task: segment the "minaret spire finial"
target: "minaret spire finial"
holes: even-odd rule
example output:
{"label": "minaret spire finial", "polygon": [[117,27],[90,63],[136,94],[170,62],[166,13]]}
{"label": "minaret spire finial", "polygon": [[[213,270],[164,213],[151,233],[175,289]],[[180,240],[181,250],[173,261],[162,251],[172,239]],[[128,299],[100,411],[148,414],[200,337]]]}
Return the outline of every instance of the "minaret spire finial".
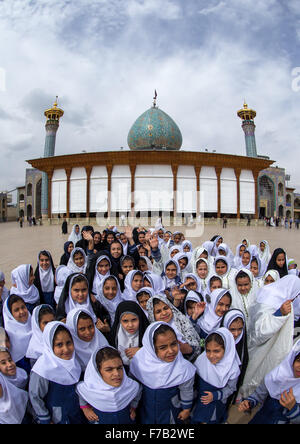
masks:
{"label": "minaret spire finial", "polygon": [[153,107],[157,107],[156,106],[157,92],[155,88],[155,93],[153,99],[154,100],[153,103]]}

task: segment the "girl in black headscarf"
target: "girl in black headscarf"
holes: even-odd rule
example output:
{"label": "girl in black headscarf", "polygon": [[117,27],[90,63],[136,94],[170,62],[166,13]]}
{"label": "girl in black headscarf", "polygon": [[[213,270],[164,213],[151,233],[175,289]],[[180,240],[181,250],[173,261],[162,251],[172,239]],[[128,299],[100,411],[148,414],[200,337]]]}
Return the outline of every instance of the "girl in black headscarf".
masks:
{"label": "girl in black headscarf", "polygon": [[137,302],[131,301],[124,301],[119,304],[115,313],[115,317],[110,336],[109,341],[111,345],[119,350],[126,370],[129,368],[130,361],[135,354],[142,346],[142,340],[144,333],[148,326],[149,322],[145,314]]}
{"label": "girl in black headscarf", "polygon": [[72,241],[68,241],[64,243],[64,254],[61,256],[60,261],[60,265],[65,265],[67,266],[70,256],[71,251],[74,249],[74,244]]}
{"label": "girl in black headscarf", "polygon": [[272,270],[277,270],[281,278],[287,275],[288,275],[288,270],[287,259],[285,251],[281,248],[276,248],[278,249],[275,249],[267,267],[267,271]]}

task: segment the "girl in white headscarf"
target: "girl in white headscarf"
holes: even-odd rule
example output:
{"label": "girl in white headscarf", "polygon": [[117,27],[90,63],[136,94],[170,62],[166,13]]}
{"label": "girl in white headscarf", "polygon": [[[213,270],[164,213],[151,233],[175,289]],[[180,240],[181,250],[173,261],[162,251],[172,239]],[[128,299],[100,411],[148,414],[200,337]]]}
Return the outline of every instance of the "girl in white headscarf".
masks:
{"label": "girl in white headscarf", "polygon": [[31,319],[32,335],[26,353],[26,357],[30,359],[31,365],[32,367],[41,354],[42,356],[43,350],[43,331],[48,322],[51,322],[55,320],[55,313],[52,306],[44,304],[36,307],[33,311]]}
{"label": "girl in white headscarf", "polygon": [[228,415],[226,401],[236,390],[236,386],[240,372],[240,360],[237,354],[234,339],[231,333],[226,328],[222,327],[214,331],[206,338],[205,345],[205,350],[197,359],[194,364],[197,370],[199,376],[198,383],[198,395],[195,409],[193,410],[192,423],[205,423],[209,424],[224,423],[227,419]]}
{"label": "girl in white headscarf", "polygon": [[259,250],[259,256],[261,260],[267,264],[269,263],[271,256],[270,247],[268,241],[264,240],[263,239],[260,243]]}
{"label": "girl in white headscarf", "polygon": [[29,375],[31,367],[29,360],[25,356],[32,335],[31,316],[26,306],[24,301],[20,296],[14,295],[10,295],[8,299],[6,299],[3,310],[4,323],[5,329],[10,341],[10,352],[14,362],[16,362],[16,365],[24,369]]}
{"label": "girl in white headscarf", "polygon": [[214,269],[213,273],[219,275],[222,280],[222,287],[225,288],[229,289],[233,287],[234,283],[235,276],[237,272],[237,270],[232,268],[231,267],[230,261],[224,256],[216,256],[214,264]]}
{"label": "girl in white headscarf", "polygon": [[243,412],[256,407],[260,402],[264,405],[250,422],[250,424],[289,424],[294,420],[300,416],[300,341],[298,340],[286,357],[281,363],[267,374],[262,383],[257,390],[240,403],[239,410]]}
{"label": "girl in white headscarf", "polygon": [[98,301],[106,308],[109,313],[111,320],[111,322],[113,325],[115,314],[118,304],[124,300],[121,292],[120,285],[118,280],[115,276],[111,275],[104,278],[101,283],[100,288],[100,292],[96,296]]}
{"label": "girl in white headscarf", "polygon": [[207,287],[208,281],[211,275],[211,268],[209,262],[204,258],[198,258],[195,264],[195,272],[197,275],[201,283],[201,292],[205,292]]}
{"label": "girl in white headscarf", "polygon": [[248,326],[251,319],[249,319],[251,307],[256,303],[256,298],[257,288],[254,283],[254,279],[253,275],[249,269],[243,268],[237,273],[235,279],[234,284],[231,289],[232,299],[232,308],[234,308],[242,311],[246,320]]}
{"label": "girl in white headscarf", "polygon": [[32,369],[29,386],[29,397],[37,419],[40,424],[78,424],[83,423],[83,417],[79,407],[79,400],[75,390],[81,374],[81,367],[75,355],[74,342],[70,331],[66,325],[60,322],[49,322],[44,329],[43,336],[44,348],[43,353],[38,359]]}
{"label": "girl in white headscarf", "polygon": [[26,414],[26,410],[28,402],[28,393],[11,383],[0,373],[0,424],[19,424],[23,423],[24,418]]}
{"label": "girl in white headscarf", "polygon": [[95,295],[99,293],[102,280],[110,275],[111,263],[110,258],[106,255],[102,255],[97,258],[95,266],[95,272],[93,282],[92,291]]}
{"label": "girl in white headscarf", "polygon": [[75,247],[72,251],[70,255],[70,257],[67,266],[73,273],[85,273],[88,265],[87,256],[85,252],[82,248],[78,247]]}
{"label": "girl in white headscarf", "polygon": [[258,291],[255,304],[250,309],[248,330],[249,334],[249,364],[241,391],[242,396],[246,397],[256,389],[261,383],[266,375],[284,359],[292,348],[293,343],[294,319],[297,320],[300,313],[300,308],[299,304],[300,300],[300,280],[297,276],[288,275],[271,284],[266,285]]}
{"label": "girl in white headscarf", "polygon": [[54,299],[56,303],[57,304],[58,304],[61,294],[68,276],[72,274],[72,270],[66,266],[64,265],[59,265],[56,270],[55,275],[55,279],[57,286],[56,284],[54,295]]}
{"label": "girl in white headscarf", "polygon": [[143,274],[141,271],[137,270],[131,270],[127,275],[124,282],[125,288],[122,295],[123,299],[126,300],[136,301],[136,295],[139,290],[143,287]]}
{"label": "girl in white headscarf", "polygon": [[39,292],[40,296],[40,303],[51,305],[55,310],[56,306],[54,299],[55,285],[55,269],[52,257],[50,252],[46,250],[41,250],[38,255],[37,266],[35,272],[35,277],[34,284],[37,288]]}
{"label": "girl in white headscarf", "polygon": [[119,352],[115,349],[111,347],[105,347],[93,353],[85,371],[84,380],[77,385],[77,392],[80,398],[80,404],[86,418],[92,424],[132,424],[135,422],[136,410],[141,394],[141,387],[137,382],[127,376],[124,370],[122,361]]}
{"label": "girl in white headscarf", "polygon": [[231,305],[232,298],[230,293],[227,289],[221,288],[212,291],[210,295],[206,295],[206,305],[202,305],[203,314],[198,313],[199,317],[195,319],[193,323],[200,337],[205,339],[209,333],[219,327],[223,316],[229,309]]}
{"label": "girl in white headscarf", "polygon": [[150,272],[146,271],[148,272],[144,272],[144,286],[147,287],[151,287],[155,293],[156,294],[164,294],[165,287],[162,279],[161,276],[160,276],[155,273]]}
{"label": "girl in white headscarf", "polygon": [[94,351],[98,351],[99,349],[108,345],[108,341],[105,337],[96,327],[90,312],[84,308],[74,308],[67,314],[66,324],[72,334],[76,355],[80,363],[82,371],[84,372]]}
{"label": "girl in white headscarf", "polygon": [[223,243],[221,243],[218,248],[218,256],[226,256],[232,266],[233,266],[234,255],[233,254],[231,250],[227,244]]}
{"label": "girl in white headscarf", "polygon": [[143,339],[143,346],[135,355],[131,361],[130,366],[130,373],[143,385],[143,393],[140,412],[142,424],[168,424],[181,423],[189,417],[193,399],[193,388],[195,372],[195,367],[189,362],[183,358],[179,348],[176,332],[165,322],[154,322],[146,329]]}
{"label": "girl in white headscarf", "polygon": [[280,276],[277,270],[268,270],[264,275],[262,279],[263,283],[263,285],[268,285],[280,279]]}
{"label": "girl in white headscarf", "polygon": [[232,266],[237,269],[241,268],[242,265],[241,260],[243,252],[247,249],[246,248],[245,244],[241,243],[237,245],[236,249],[236,253],[233,260]]}
{"label": "girl in white headscarf", "polygon": [[11,274],[12,286],[10,290],[10,295],[17,295],[21,297],[24,301],[31,314],[33,310],[39,303],[40,298],[38,290],[34,284],[34,277],[33,270],[30,264],[22,264],[13,270]]}
{"label": "girl in white headscarf", "polygon": [[74,247],[75,247],[77,242],[82,239],[82,234],[81,236],[80,228],[78,224],[75,224],[72,228],[71,234],[69,236],[68,241],[74,242],[73,243]]}

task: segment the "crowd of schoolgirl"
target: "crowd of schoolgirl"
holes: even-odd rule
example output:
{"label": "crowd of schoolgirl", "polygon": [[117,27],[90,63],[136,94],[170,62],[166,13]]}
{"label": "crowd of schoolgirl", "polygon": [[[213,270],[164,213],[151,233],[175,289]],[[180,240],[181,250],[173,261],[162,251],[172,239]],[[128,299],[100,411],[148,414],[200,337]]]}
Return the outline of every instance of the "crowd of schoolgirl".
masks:
{"label": "crowd of schoolgirl", "polygon": [[21,264],[11,272],[11,289],[6,289],[4,273],[0,273],[0,424],[135,424],[210,424],[227,422],[229,407],[236,403],[240,412],[249,412],[259,407],[249,423],[293,423],[300,419],[300,340],[298,336],[300,313],[300,281],[297,265],[281,247],[272,252],[266,239],[255,245],[241,238],[234,254],[220,234],[194,248],[181,232],[169,232],[161,225],[154,229],[126,228],[120,234],[115,226],[98,233],[90,226],[74,225],[60,260],[60,265],[55,268],[51,253],[46,249],[38,252],[36,266]]}

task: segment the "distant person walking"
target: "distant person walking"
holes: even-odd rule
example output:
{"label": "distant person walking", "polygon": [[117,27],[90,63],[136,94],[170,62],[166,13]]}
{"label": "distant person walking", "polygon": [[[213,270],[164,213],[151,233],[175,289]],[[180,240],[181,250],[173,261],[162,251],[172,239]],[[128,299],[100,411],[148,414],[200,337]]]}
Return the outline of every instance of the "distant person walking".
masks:
{"label": "distant person walking", "polygon": [[68,224],[66,219],[65,217],[61,227],[62,229],[62,234],[67,234],[68,232]]}

